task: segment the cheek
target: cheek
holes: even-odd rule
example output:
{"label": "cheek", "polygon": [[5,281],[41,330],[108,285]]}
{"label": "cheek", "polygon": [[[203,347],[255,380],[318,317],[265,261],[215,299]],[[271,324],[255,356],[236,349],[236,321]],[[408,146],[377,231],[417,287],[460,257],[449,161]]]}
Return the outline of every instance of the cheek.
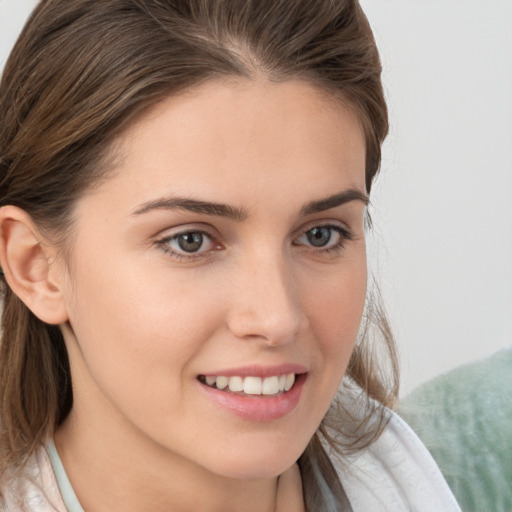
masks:
{"label": "cheek", "polygon": [[[122,426],[127,420],[166,446],[174,436],[182,439],[181,424],[188,425],[189,419],[197,417],[191,383],[195,377],[191,367],[219,325],[219,308],[214,306],[215,298],[213,294],[204,292],[207,287],[190,286],[188,280],[173,279],[172,283],[160,274],[160,278],[150,280],[149,274],[123,277],[113,270],[109,277],[97,275],[93,280],[82,280],[76,284],[78,299],[71,321],[78,344],[78,350],[71,350],[75,399],[75,407],[79,402],[84,408],[95,403],[93,413],[121,421]],[[118,285],[106,287],[99,294],[95,285],[114,277]],[[175,422],[178,414],[184,421]]]}
{"label": "cheek", "polygon": [[308,317],[313,343],[313,353],[310,380],[312,394],[308,403],[308,413],[311,434],[315,431],[331,404],[346,370],[355,345],[364,308],[366,292],[366,259],[362,258],[344,267],[340,266],[326,278],[317,280],[315,286],[308,286],[309,292],[303,294],[305,311]]}
{"label": "cheek", "polygon": [[323,354],[328,360],[342,365],[347,363],[355,343],[359,329],[365,301],[367,280],[365,259],[356,264],[351,265],[334,273],[311,293],[307,294],[307,308],[312,330]]}
{"label": "cheek", "polygon": [[135,273],[125,272],[121,264],[89,275],[75,276],[74,295],[70,312],[70,321],[79,345],[81,356],[91,376],[104,388],[111,388],[112,393],[132,387],[129,399],[144,401],[145,393],[154,392],[163,387],[170,386],[176,388],[186,372],[188,363],[192,360],[219,325],[221,318],[215,305],[215,297],[206,286],[197,286],[193,277],[178,279],[174,275],[172,280],[161,272],[155,272],[148,268]]}

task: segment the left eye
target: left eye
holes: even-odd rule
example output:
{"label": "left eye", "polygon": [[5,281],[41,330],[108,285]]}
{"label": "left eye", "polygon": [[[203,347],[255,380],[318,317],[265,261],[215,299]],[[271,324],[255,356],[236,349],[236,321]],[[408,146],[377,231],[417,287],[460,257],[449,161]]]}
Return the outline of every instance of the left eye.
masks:
{"label": "left eye", "polygon": [[317,248],[328,249],[340,246],[344,240],[349,238],[348,232],[339,226],[318,226],[304,232],[297,240],[297,243]]}
{"label": "left eye", "polygon": [[167,246],[173,251],[177,253],[186,254],[199,253],[212,249],[214,244],[210,236],[206,233],[199,231],[187,231],[172,236],[165,241]]}

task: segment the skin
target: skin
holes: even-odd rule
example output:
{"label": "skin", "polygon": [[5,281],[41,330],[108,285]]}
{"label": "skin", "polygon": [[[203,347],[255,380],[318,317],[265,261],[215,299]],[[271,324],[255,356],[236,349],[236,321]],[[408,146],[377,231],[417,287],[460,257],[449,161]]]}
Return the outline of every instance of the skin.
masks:
{"label": "skin", "polygon": [[[302,213],[304,205],[352,189],[364,196],[365,145],[362,131],[354,112],[301,80],[281,83],[229,79],[205,84],[177,97],[168,98],[128,128],[117,143],[122,157],[111,178],[82,197],[76,205],[76,221],[68,262],[52,264],[51,272],[66,318],[63,329],[71,363],[74,397],[72,413],[56,433],[55,442],[78,498],[86,511],[259,511],[303,509],[300,476],[295,463],[322,420],[345,372],[356,338],[366,293],[366,258],[364,232],[365,201],[356,199],[323,211]],[[201,388],[197,375],[248,365],[270,366],[287,363],[302,365],[308,373],[298,404],[289,414],[271,421],[247,421],[214,403]],[[244,213],[244,220],[175,209],[155,208],[134,215],[150,202],[178,196],[228,205]],[[182,253],[172,236],[184,231],[205,231],[210,237],[196,254]],[[305,233],[315,227],[329,225],[351,233],[348,240],[330,227],[327,247],[314,247]]]}

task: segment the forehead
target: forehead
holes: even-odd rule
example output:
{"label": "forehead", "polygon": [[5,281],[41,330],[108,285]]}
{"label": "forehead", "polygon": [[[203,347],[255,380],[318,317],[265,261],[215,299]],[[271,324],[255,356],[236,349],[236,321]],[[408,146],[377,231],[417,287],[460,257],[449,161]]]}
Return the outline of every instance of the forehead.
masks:
{"label": "forehead", "polygon": [[363,131],[356,115],[346,104],[304,81],[272,82],[265,80],[232,79],[205,83],[184,93],[164,99],[129,126],[116,145],[122,157],[113,175],[114,186],[109,191],[118,195],[124,192],[134,201],[140,197],[149,199],[156,194],[194,194],[202,198],[226,201],[252,201],[263,198],[270,188],[284,192],[291,198],[294,193],[303,195],[305,189],[312,195],[327,196],[335,189],[358,188],[364,192],[365,145]]}

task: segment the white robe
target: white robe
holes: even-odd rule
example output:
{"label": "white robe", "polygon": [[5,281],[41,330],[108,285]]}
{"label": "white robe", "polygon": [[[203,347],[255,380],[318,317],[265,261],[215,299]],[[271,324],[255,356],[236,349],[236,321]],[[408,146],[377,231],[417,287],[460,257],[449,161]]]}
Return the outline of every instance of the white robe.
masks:
{"label": "white robe", "polygon": [[[416,435],[397,414],[391,413],[391,417],[381,436],[368,447],[353,455],[343,458],[333,456],[333,462],[354,512],[459,512],[461,511],[434,460]],[[42,447],[32,458],[23,471],[3,492],[4,499],[0,498],[0,512],[84,512],[75,496],[52,444],[46,448]],[[53,463],[48,453],[52,456]]]}

